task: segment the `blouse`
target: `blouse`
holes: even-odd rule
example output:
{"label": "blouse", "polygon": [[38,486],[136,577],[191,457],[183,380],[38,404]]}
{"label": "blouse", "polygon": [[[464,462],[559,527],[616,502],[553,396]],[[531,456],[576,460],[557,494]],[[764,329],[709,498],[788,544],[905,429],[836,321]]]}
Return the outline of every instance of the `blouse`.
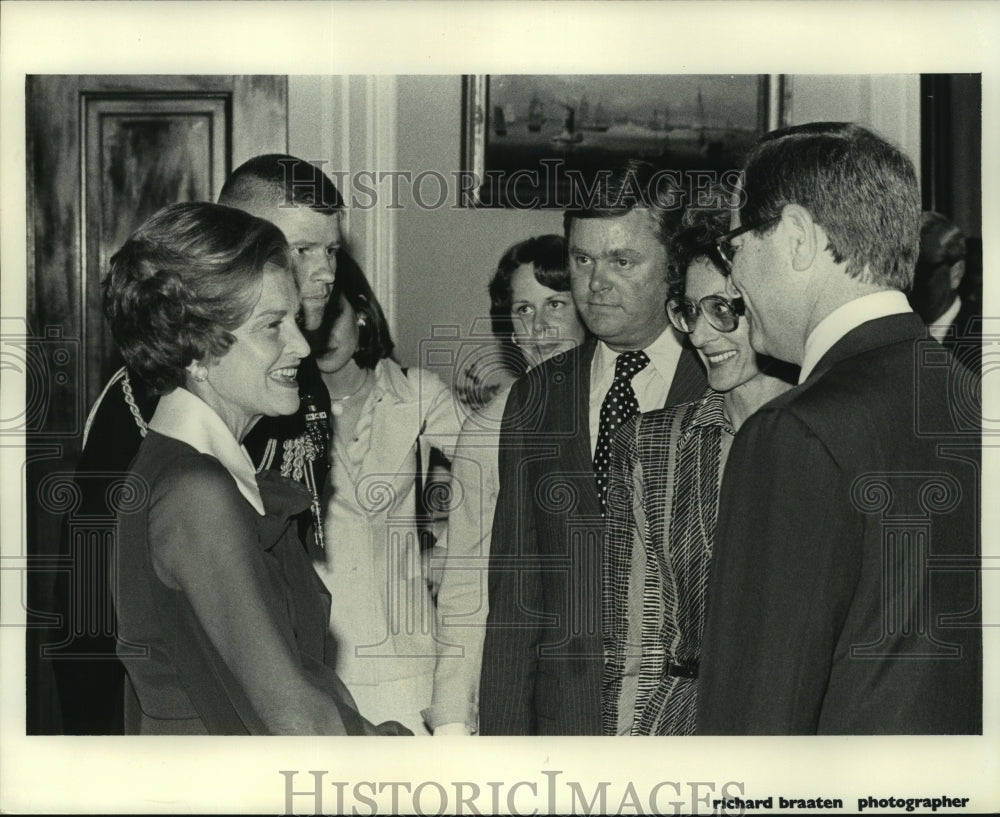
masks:
{"label": "blouse", "polygon": [[723,466],[735,433],[724,412],[723,394],[709,390],[700,400],[641,414],[622,427],[612,444],[604,557],[603,625],[606,662],[602,682],[602,716],[606,735],[686,735],[694,732],[698,664],[706,610],[705,603]]}
{"label": "blouse", "polygon": [[[417,450],[422,464],[428,464],[431,446],[451,457],[461,427],[458,403],[441,380],[429,371],[413,368],[404,373],[393,360],[381,360],[374,370],[375,378],[353,436],[335,433],[329,482],[324,493],[326,546],[323,560],[316,563],[316,569],[333,598],[329,626],[337,645],[337,672],[358,699],[362,714],[377,722],[391,717],[416,729],[422,726],[421,710],[430,703],[435,659],[434,602],[423,573],[416,504]],[[440,543],[446,531],[438,530]]]}

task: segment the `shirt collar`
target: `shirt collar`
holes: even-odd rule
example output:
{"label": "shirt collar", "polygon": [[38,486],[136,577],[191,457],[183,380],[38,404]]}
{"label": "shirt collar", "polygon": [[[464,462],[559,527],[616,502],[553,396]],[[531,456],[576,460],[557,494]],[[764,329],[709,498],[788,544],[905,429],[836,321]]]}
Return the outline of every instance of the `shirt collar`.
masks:
{"label": "shirt collar", "polygon": [[682,436],[682,442],[687,440],[698,428],[709,427],[720,427],[734,436],[735,432],[725,413],[724,393],[715,391],[709,387],[699,401],[691,416],[688,426]]}
{"label": "shirt collar", "polygon": [[[646,353],[650,360],[650,366],[654,368],[667,383],[671,381],[682,351],[682,343],[672,328],[667,327],[653,343],[643,349]],[[601,373],[609,380],[613,379],[615,364],[620,353],[609,348],[604,341],[598,341],[594,358],[594,373]]]}
{"label": "shirt collar", "polygon": [[224,466],[233,478],[240,492],[261,516],[265,515],[264,505],[256,479],[252,460],[244,447],[240,445],[222,419],[205,402],[182,386],[161,397],[149,425],[153,431],[188,444],[200,453],[214,457]]}
{"label": "shirt collar", "polygon": [[866,322],[891,315],[907,313],[912,311],[905,295],[897,290],[885,290],[860,297],[840,306],[820,321],[807,338],[798,383],[804,383],[822,357],[842,338],[854,329]]}
{"label": "shirt collar", "polygon": [[928,326],[928,331],[931,336],[940,343],[943,343],[958,315],[962,305],[961,297],[956,296],[949,308]]}

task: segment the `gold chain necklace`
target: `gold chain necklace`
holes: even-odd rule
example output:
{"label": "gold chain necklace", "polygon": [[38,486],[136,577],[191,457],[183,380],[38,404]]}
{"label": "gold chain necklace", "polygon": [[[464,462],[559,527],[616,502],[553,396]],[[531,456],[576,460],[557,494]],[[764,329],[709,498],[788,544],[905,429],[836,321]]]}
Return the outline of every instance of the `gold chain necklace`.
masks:
{"label": "gold chain necklace", "polygon": [[358,395],[367,385],[370,379],[371,369],[366,369],[364,379],[357,389],[353,392],[347,395],[340,397],[331,397],[331,410],[334,415],[338,417],[343,413],[344,407],[337,404],[344,403]]}
{"label": "gold chain necklace", "polygon": [[367,385],[371,371],[371,369],[365,369],[365,376],[362,382],[355,391],[347,395],[340,397],[331,397],[331,401],[333,403],[346,401],[354,397],[361,392],[362,389]]}

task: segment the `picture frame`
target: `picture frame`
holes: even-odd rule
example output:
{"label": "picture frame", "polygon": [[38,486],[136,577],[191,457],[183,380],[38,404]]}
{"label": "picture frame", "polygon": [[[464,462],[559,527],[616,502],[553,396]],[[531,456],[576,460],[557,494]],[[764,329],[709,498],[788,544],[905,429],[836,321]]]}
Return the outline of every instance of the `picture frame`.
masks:
{"label": "picture frame", "polygon": [[781,74],[714,75],[672,74],[668,75],[467,75],[463,76],[462,169],[466,177],[464,205],[473,207],[531,209],[565,209],[579,191],[592,191],[601,173],[630,159],[644,159],[669,170],[718,174],[739,167],[746,150],[762,133],[783,125],[789,89]]}

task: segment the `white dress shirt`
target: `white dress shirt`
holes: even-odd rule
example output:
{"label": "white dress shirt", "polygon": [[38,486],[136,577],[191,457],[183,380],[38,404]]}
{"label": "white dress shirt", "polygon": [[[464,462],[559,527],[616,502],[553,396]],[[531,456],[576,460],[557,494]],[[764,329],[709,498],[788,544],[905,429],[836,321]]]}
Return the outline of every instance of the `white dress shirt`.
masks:
{"label": "white dress shirt", "polygon": [[860,297],[841,306],[833,311],[816,326],[807,338],[798,383],[803,383],[824,355],[843,337],[862,324],[879,318],[912,312],[906,296],[898,290],[885,290]]}
{"label": "white dress shirt", "polygon": [[[651,362],[631,380],[641,413],[664,407],[682,350],[682,343],[672,328],[667,327],[655,341],[644,349]],[[591,376],[589,410],[590,439],[592,455],[595,451],[602,403],[614,380],[615,366],[619,353],[612,350],[602,341],[598,341],[591,366]]]}

